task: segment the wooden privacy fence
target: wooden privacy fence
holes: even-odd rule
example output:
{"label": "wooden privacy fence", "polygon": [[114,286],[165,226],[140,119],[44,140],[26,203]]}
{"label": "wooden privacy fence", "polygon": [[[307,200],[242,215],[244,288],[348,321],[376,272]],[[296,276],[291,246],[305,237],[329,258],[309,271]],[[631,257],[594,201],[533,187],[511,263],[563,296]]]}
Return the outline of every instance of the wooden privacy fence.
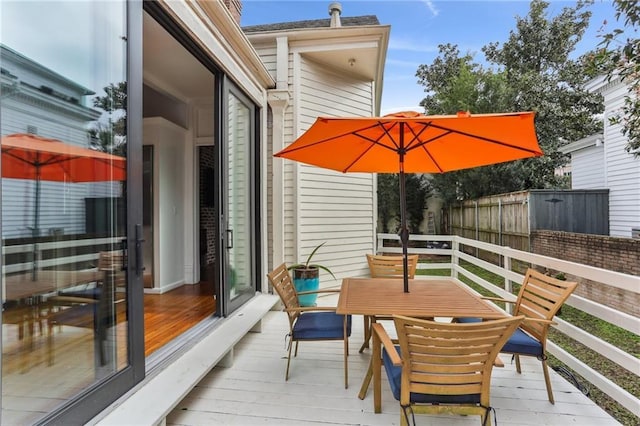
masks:
{"label": "wooden privacy fence", "polygon": [[530,240],[531,232],[540,229],[602,235],[609,235],[608,190],[530,190],[484,197],[474,200],[465,201],[449,209],[450,234],[498,245],[511,247],[519,250],[530,251]]}

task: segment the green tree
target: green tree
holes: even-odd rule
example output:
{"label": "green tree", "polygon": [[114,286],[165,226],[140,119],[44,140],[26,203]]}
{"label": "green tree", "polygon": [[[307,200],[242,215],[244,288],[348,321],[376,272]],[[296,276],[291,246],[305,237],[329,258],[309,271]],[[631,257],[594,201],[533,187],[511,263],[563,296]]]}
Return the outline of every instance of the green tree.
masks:
{"label": "green tree", "polygon": [[455,45],[441,45],[439,57],[430,65],[421,65],[416,74],[427,95],[421,103],[427,114],[447,113],[452,114],[460,110],[468,110],[474,113],[520,111],[536,111],[536,128],[539,141],[545,156],[440,175],[434,175],[433,184],[447,203],[468,198],[534,188],[560,187],[563,183],[554,174],[555,168],[565,163],[566,159],[557,149],[564,144],[580,139],[600,130],[602,125],[594,117],[602,108],[601,96],[586,92],[582,87],[589,77],[585,72],[583,59],[571,60],[570,55],[583,35],[590,17],[587,7],[591,2],[578,2],[574,8],[566,7],[556,17],[548,18],[545,13],[550,3],[539,0],[532,0],[527,17],[516,17],[516,26],[505,43],[491,43],[482,49],[490,66],[485,68],[475,62],[470,54],[461,55]]}
{"label": "green tree", "polygon": [[602,34],[602,40],[594,57],[596,70],[604,69],[608,79],[619,77],[630,87],[630,92],[625,98],[622,113],[611,118],[612,123],[622,123],[622,132],[628,139],[626,150],[640,158],[640,38],[628,37],[623,39],[625,33],[637,34],[640,23],[640,3],[634,0],[614,0],[613,3],[616,9],[616,20],[624,24],[624,28],[615,28]]}
{"label": "green tree", "polygon": [[[399,229],[400,219],[399,174],[378,174],[377,186],[378,204],[378,219],[382,226],[382,233],[396,232],[398,230],[390,230],[389,225],[393,219]],[[417,174],[405,174],[405,181],[406,203],[407,208],[406,213],[407,223],[411,233],[419,233],[419,227],[424,219],[424,208],[427,200],[432,194],[432,189],[428,179],[425,175]]]}
{"label": "green tree", "polygon": [[118,137],[118,135],[114,133],[115,126],[113,126],[111,120],[106,124],[97,120],[88,131],[90,146],[100,151],[121,156],[126,156],[126,145],[122,136]]}
{"label": "green tree", "polygon": [[397,174],[377,174],[377,181],[378,213],[378,218],[381,223],[383,233],[390,233],[389,224],[392,218],[396,218],[399,210],[399,183]]}
{"label": "green tree", "polygon": [[88,132],[88,134],[91,146],[101,151],[123,156],[126,156],[127,104],[127,86],[126,82],[112,83],[103,88],[105,96],[96,96],[93,100],[93,105],[107,113],[108,118],[103,118],[93,123]]}

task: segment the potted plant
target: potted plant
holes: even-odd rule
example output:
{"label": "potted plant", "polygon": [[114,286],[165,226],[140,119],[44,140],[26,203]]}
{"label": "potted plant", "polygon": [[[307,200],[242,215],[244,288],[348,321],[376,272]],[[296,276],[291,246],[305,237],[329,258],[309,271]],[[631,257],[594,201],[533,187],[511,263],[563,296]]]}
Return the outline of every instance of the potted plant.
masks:
{"label": "potted plant", "polygon": [[[311,261],[315,253],[327,242],[323,242],[312,250],[304,263],[300,263],[289,266],[288,269],[293,272],[293,280],[297,293],[312,291],[317,291],[319,288],[319,270],[321,269],[329,273],[335,280],[335,277],[331,270],[324,266],[319,264],[312,264]],[[299,295],[299,304],[304,307],[315,306],[317,297],[317,293],[315,294]]]}

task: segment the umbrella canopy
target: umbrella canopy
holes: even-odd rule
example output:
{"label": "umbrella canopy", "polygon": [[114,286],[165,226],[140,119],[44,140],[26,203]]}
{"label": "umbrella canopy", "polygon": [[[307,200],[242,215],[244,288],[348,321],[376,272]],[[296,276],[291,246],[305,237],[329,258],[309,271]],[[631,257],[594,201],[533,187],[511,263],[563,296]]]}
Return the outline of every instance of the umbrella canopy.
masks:
{"label": "umbrella canopy", "polygon": [[534,125],[534,112],[526,112],[491,114],[479,114],[461,113],[445,116],[428,116],[411,111],[377,117],[363,117],[341,118],[319,117],[309,129],[290,145],[274,155],[312,165],[343,172],[396,173],[400,174],[401,226],[400,233],[405,261],[404,288],[408,292],[408,283],[406,259],[409,233],[406,224],[405,173],[443,173],[543,155],[538,143]]}
{"label": "umbrella canopy", "polygon": [[45,138],[31,134],[14,134],[1,137],[2,157],[2,177],[9,178],[54,181],[88,182],[111,181],[117,181],[126,179],[126,159],[122,157],[65,143],[58,140]]}
{"label": "umbrella canopy", "polygon": [[[1,174],[3,178],[27,179],[36,181],[35,196],[34,227],[33,232],[35,238],[39,236],[40,181],[96,182],[105,181],[118,181],[126,179],[126,158],[72,145],[53,139],[49,139],[31,134],[12,134],[2,137],[1,142],[2,157],[1,164]],[[36,275],[36,261],[34,253],[34,280]]]}

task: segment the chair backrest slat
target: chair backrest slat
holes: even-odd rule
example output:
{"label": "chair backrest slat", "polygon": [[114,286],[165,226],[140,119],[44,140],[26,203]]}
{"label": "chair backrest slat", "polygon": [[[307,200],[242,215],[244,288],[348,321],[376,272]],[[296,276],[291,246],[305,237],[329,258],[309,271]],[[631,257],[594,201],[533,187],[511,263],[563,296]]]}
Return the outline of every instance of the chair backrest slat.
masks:
{"label": "chair backrest slat", "polygon": [[[285,309],[294,309],[300,307],[297,292],[285,263],[283,263],[267,274],[269,281],[279,296],[284,305]],[[287,311],[291,326],[294,320],[299,316],[299,312],[295,312]]]}
{"label": "chair backrest slat", "polygon": [[494,361],[503,345],[523,320],[524,316],[509,317],[504,319],[474,323],[444,323],[399,316],[393,316],[399,341],[403,364],[402,369],[401,404],[408,404],[410,392],[437,395],[457,395],[480,394],[481,403],[488,404],[490,379]]}
{"label": "chair backrest slat", "polygon": [[[367,254],[367,260],[372,278],[403,278],[403,273],[404,269],[403,262],[403,256],[398,256],[376,255]],[[415,276],[418,260],[418,255],[407,255],[408,269],[408,277],[412,280]]]}
{"label": "chair backrest slat", "polygon": [[[577,282],[565,281],[552,277],[543,274],[530,268],[527,272],[522,286],[520,290],[514,311],[514,315],[524,315],[527,317],[537,319],[552,320],[558,311],[577,286]],[[521,328],[529,333],[534,337],[542,342],[546,341],[546,334],[549,328],[547,324],[530,321],[522,324]]]}

